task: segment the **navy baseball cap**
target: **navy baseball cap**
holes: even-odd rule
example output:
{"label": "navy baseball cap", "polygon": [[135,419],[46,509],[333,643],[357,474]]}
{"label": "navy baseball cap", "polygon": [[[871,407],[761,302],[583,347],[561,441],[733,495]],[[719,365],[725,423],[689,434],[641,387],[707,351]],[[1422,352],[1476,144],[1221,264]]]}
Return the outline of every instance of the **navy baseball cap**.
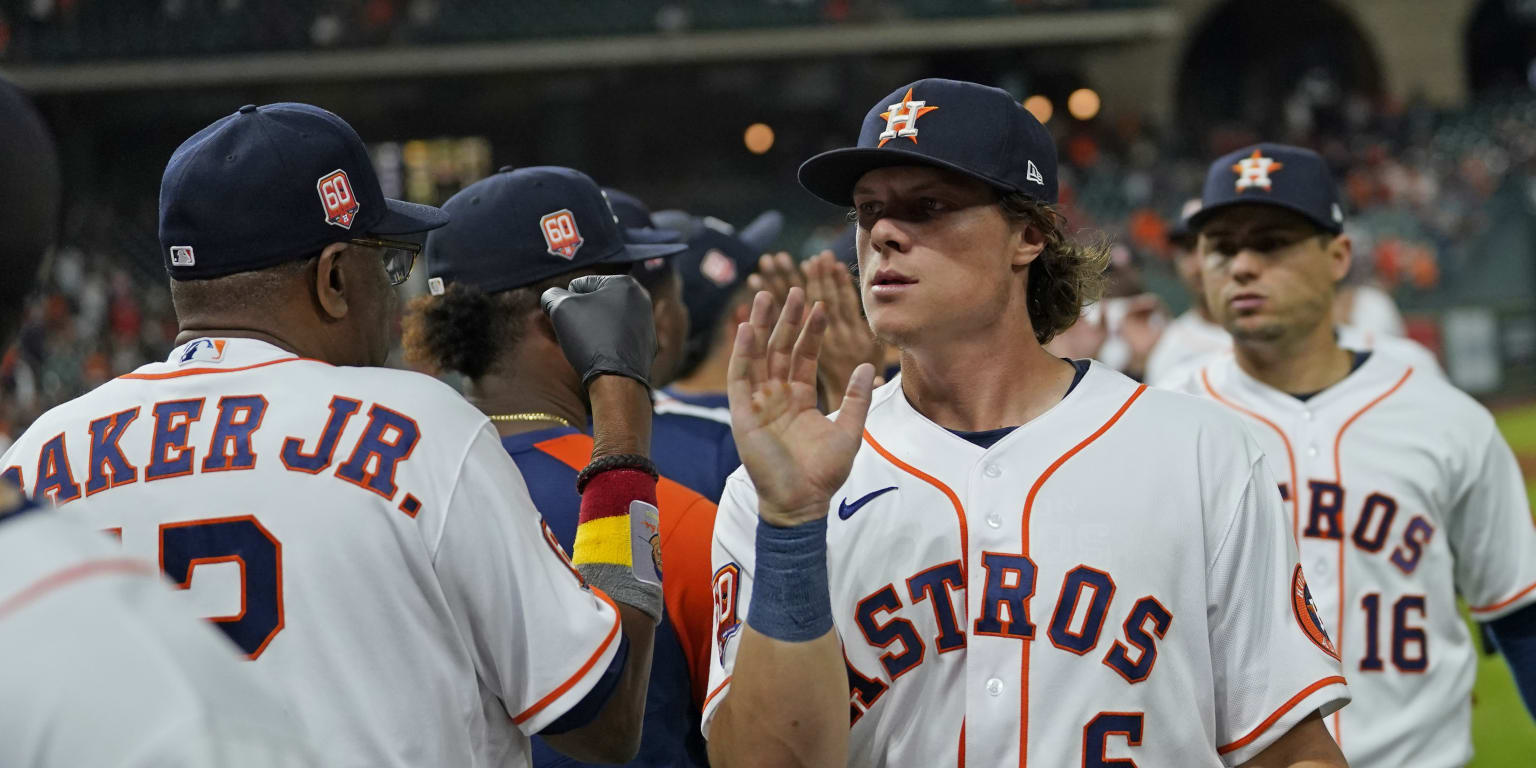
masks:
{"label": "navy baseball cap", "polygon": [[607,198],[618,221],[619,226],[623,229],[626,242],[638,244],[679,243],[684,241],[682,234],[674,230],[658,227],[653,220],[650,208],[636,196],[611,187],[605,187],[601,190]]}
{"label": "navy baseball cap", "polygon": [[193,135],[174,152],[164,172],[160,191],[159,236],[167,271],[175,279],[205,279],[262,268],[311,256],[331,244],[369,236],[386,237],[422,233],[447,224],[448,216],[437,208],[385,198],[362,140],[344,120],[329,111],[307,104],[280,103],[263,106],[246,105]]}
{"label": "navy baseball cap", "polygon": [[1342,231],[1344,219],[1332,173],[1323,158],[1311,150],[1287,145],[1263,143],[1235,151],[1219,158],[1209,167],[1202,193],[1200,209],[1187,217],[1188,227],[1196,232],[1217,211],[1234,206],[1256,204],[1281,207],[1302,215],[1321,229],[1336,234]]}
{"label": "navy baseball cap", "polygon": [[530,285],[561,274],[601,264],[627,264],[677,254],[687,249],[684,244],[645,244],[629,242],[606,195],[589,176],[573,169],[553,166],[506,168],[459,191],[442,206],[453,222],[429,235],[425,250],[431,294],[443,294],[447,284],[463,282],[490,294]]}
{"label": "navy baseball cap", "polygon": [[704,336],[712,331],[739,288],[746,283],[747,277],[755,271],[762,251],[743,241],[725,222],[706,217],[694,219],[684,230],[690,233],[686,250],[674,260],[683,282],[683,297],[690,319],[690,336]]}
{"label": "navy baseball cap", "polygon": [[1046,128],[1012,96],[1001,89],[969,82],[929,78],[898,88],[871,108],[865,117],[856,147],[827,151],[810,158],[799,168],[799,183],[817,197],[837,205],[852,206],[852,188],[865,173],[885,166],[924,165],[955,171],[987,183],[1001,191],[1021,193],[1049,204],[1058,201],[1056,146]]}
{"label": "navy baseball cap", "polygon": [[1188,244],[1193,242],[1195,235],[1190,226],[1190,217],[1201,209],[1201,198],[1192,198],[1184,202],[1177,218],[1168,231],[1167,237],[1170,242],[1176,245]]}

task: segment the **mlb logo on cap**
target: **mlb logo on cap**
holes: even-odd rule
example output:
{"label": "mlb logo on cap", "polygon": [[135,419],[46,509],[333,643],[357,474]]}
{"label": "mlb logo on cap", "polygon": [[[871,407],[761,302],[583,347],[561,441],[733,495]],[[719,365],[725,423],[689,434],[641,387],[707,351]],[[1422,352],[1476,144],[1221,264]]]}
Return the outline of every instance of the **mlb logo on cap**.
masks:
{"label": "mlb logo on cap", "polygon": [[540,227],[543,232],[548,252],[552,255],[559,256],[568,260],[573,259],[583,243],[572,212],[567,208],[544,215],[540,220]]}
{"label": "mlb logo on cap", "polygon": [[349,230],[360,207],[345,171],[338,169],[320,178],[317,182],[317,188],[325,211],[327,223]]}
{"label": "mlb logo on cap", "polygon": [[174,246],[170,248],[170,255],[171,265],[175,267],[186,267],[195,265],[194,249],[190,246]]}

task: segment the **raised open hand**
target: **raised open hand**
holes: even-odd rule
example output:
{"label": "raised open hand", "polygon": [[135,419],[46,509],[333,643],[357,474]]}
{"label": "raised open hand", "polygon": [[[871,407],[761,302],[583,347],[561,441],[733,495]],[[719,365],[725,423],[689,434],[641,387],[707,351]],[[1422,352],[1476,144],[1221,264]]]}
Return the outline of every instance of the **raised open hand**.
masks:
{"label": "raised open hand", "polygon": [[747,281],[749,287],[754,291],[767,291],[772,297],[775,308],[782,308],[791,289],[795,287],[805,288],[805,280],[797,266],[794,258],[786,251],[772,254],[763,254],[759,260],[757,270],[748,276]]}
{"label": "raised open hand", "polygon": [[826,309],[819,303],[806,313],[804,291],[798,287],[789,289],[776,324],[772,318],[772,296],[760,291],[754,298],[749,320],[738,327],[728,370],[727,385],[734,441],[759,495],[759,517],[775,526],[789,526],[826,516],[832,495],[845,481],[860,443],[871,397],[874,367],[861,363],[850,375],[838,416],[832,420],[817,410],[817,361],[827,325]]}
{"label": "raised open hand", "polygon": [[803,263],[808,301],[825,305],[828,324],[820,355],[818,380],[823,402],[829,412],[840,408],[845,386],[853,370],[863,362],[879,366],[885,358],[885,348],[875,337],[861,311],[860,301],[854,277],[829,249]]}

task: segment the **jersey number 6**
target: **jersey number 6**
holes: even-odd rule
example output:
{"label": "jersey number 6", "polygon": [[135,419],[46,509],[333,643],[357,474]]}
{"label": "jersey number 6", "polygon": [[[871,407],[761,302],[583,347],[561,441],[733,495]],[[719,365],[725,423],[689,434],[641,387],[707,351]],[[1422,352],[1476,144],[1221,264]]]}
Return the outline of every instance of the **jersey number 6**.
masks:
{"label": "jersey number 6", "polygon": [[161,524],[159,532],[160,566],[178,588],[189,589],[197,565],[237,562],[241,575],[241,606],[237,614],[209,619],[254,661],[284,626],[283,608],[281,544],[253,516],[231,517]]}

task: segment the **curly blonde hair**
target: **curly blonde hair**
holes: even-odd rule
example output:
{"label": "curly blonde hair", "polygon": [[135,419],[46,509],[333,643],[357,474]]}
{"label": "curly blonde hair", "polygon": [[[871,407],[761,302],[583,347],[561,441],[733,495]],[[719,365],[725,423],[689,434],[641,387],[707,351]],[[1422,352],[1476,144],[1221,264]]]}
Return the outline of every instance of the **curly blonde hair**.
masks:
{"label": "curly blonde hair", "polygon": [[1074,242],[1067,237],[1065,218],[1056,207],[1019,193],[1004,193],[998,201],[1005,218],[1033,226],[1042,233],[1045,241],[1042,253],[1029,267],[1027,292],[1028,312],[1037,341],[1043,345],[1068,328],[1079,319],[1083,308],[1099,299],[1104,289],[1105,274],[1110,258],[1110,243],[1100,235],[1084,243]]}

